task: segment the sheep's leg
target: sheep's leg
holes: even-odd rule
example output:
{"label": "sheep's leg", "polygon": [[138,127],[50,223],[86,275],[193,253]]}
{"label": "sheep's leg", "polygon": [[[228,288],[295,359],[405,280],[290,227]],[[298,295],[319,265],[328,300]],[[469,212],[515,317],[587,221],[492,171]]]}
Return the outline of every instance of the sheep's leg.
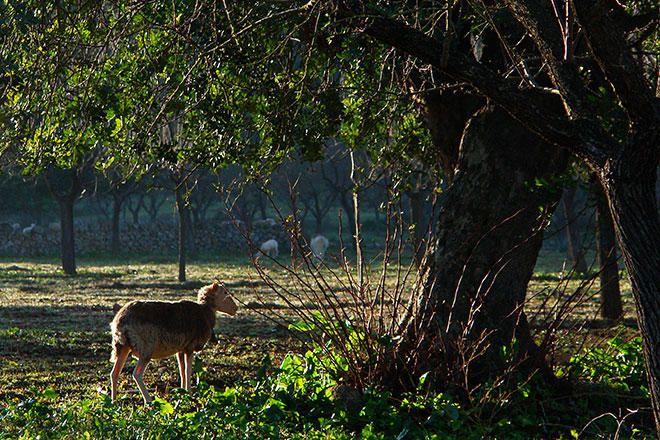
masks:
{"label": "sheep's leg", "polygon": [[143,375],[147,365],[150,360],[150,356],[144,356],[139,358],[138,362],[133,372],[133,376],[139,388],[144,400],[145,405],[151,402],[151,398],[144,384],[143,379]]}
{"label": "sheep's leg", "polygon": [[185,377],[186,373],[185,364],[185,356],[183,352],[179,352],[175,355],[177,356],[178,369],[179,368],[181,388],[185,388]]}
{"label": "sheep's leg", "polygon": [[190,381],[192,372],[192,368],[194,359],[194,353],[190,352],[192,353],[185,353],[185,369],[186,367],[185,383],[184,390],[188,390],[190,386]]}
{"label": "sheep's leg", "polygon": [[111,398],[112,402],[116,401],[118,383],[118,379],[121,372],[130,353],[130,347],[123,347],[116,351],[116,358],[111,374]]}

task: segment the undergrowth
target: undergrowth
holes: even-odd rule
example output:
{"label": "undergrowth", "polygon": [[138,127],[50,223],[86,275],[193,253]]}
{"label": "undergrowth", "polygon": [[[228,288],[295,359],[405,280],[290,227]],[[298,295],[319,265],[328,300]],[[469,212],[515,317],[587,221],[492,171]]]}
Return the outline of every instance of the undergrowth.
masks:
{"label": "undergrowth", "polygon": [[[490,402],[489,405],[503,407],[496,416],[484,417],[484,408],[458,404],[450,395],[428,392],[423,376],[416,391],[397,396],[371,388],[359,393],[338,383],[326,368],[329,364],[320,348],[301,355],[289,353],[276,368],[267,356],[254,378],[220,390],[202,380],[192,394],[176,389],[165,399],[157,399],[148,407],[134,406],[126,396],[114,405],[106,394],[100,393],[89,399],[71,402],[64,399],[52,388],[37,392],[28,399],[5,406],[0,412],[0,439],[74,438],[159,439],[211,438],[372,439],[569,438],[609,437],[617,433],[622,438],[643,438],[646,434],[637,428],[641,420],[635,412],[594,414],[594,409],[603,405],[602,395],[596,393],[579,396],[575,393],[562,396],[544,383],[514,383],[518,389],[507,402]],[[599,386],[609,390],[609,407],[623,406],[634,398],[645,399],[641,345],[637,339],[626,342],[614,338],[607,349],[592,349],[573,358],[570,363],[572,380],[589,380],[592,387]]]}

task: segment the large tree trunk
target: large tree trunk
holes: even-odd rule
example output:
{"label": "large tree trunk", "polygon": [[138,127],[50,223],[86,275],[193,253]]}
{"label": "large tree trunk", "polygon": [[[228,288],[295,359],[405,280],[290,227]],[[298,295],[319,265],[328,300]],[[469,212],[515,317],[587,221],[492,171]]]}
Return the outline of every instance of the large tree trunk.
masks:
{"label": "large tree trunk", "polygon": [[[635,301],[638,323],[643,342],[649,386],[651,394],[657,432],[660,432],[660,223],[658,218],[657,203],[655,191],[657,158],[657,144],[651,142],[647,145],[642,145],[638,148],[626,150],[617,163],[613,159],[598,176],[606,192],[615,226],[616,234],[630,280]],[[651,138],[658,135],[650,132]]]}
{"label": "large tree trunk", "polygon": [[566,223],[566,233],[568,253],[572,266],[576,273],[583,274],[587,272],[587,266],[584,253],[584,248],[579,229],[578,220],[575,211],[575,201],[576,187],[570,186],[565,189],[562,201]]}
{"label": "large tree trunk", "polygon": [[601,306],[601,315],[605,320],[616,321],[622,318],[623,312],[619,282],[616,245],[616,239],[614,226],[607,202],[602,192],[601,186],[597,184],[593,186],[595,193],[597,224],[597,247],[600,270]]}
{"label": "large tree trunk", "polygon": [[[464,384],[466,388],[485,378],[502,372],[501,348],[510,345],[514,337],[518,340],[521,359],[534,357],[534,368],[544,365],[530,336],[523,310],[526,291],[542,242],[542,230],[560,195],[552,188],[534,187],[535,178],[549,179],[566,168],[566,154],[549,147],[500,111],[487,110],[474,117],[465,129],[456,175],[446,194],[431,247],[431,257],[422,269],[424,278],[400,352],[414,372],[434,371],[438,384]],[[411,344],[424,349],[410,349]]]}

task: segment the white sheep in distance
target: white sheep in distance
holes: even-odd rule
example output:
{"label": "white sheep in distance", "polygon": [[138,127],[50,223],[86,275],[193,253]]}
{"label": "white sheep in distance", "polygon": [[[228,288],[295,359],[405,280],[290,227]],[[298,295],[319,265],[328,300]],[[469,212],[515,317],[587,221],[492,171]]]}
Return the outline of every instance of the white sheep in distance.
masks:
{"label": "white sheep in distance", "polygon": [[328,239],[324,236],[319,234],[312,239],[310,243],[310,247],[315,258],[317,262],[321,262],[325,256],[327,250],[329,245]]}
{"label": "white sheep in distance", "polygon": [[24,235],[31,235],[33,232],[36,226],[35,222],[34,224],[33,222],[30,226],[23,228],[22,233]]}
{"label": "white sheep in distance", "polygon": [[200,288],[196,302],[185,300],[176,302],[135,300],[125,305],[118,311],[110,325],[112,333],[112,351],[111,360],[114,364],[111,374],[111,400],[116,402],[118,378],[127,359],[130,354],[139,359],[133,371],[133,376],[147,405],[152,399],[144,386],[143,375],[149,360],[176,355],[181,379],[181,387],[188,390],[190,385],[194,353],[201,350],[211,337],[215,322],[215,311],[236,315],[237,306],[224,286],[216,283]]}
{"label": "white sheep in distance", "polygon": [[256,255],[262,254],[266,255],[272,258],[279,256],[279,249],[278,242],[274,239],[270,239],[261,244],[259,251]]}

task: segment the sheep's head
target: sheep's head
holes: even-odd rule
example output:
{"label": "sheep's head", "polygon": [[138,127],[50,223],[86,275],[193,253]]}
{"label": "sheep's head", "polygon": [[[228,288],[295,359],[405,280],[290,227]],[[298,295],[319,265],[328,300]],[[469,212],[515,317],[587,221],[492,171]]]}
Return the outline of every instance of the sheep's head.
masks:
{"label": "sheep's head", "polygon": [[223,284],[214,283],[212,284],[201,288],[198,293],[198,302],[203,303],[210,304],[213,309],[230,315],[235,315],[237,311],[238,307]]}

